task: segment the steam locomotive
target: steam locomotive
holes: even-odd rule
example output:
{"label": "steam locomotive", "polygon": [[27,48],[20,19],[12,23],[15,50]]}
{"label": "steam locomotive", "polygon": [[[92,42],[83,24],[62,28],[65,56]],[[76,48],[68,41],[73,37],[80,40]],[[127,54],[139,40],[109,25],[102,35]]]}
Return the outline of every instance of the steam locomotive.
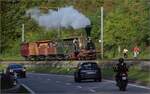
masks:
{"label": "steam locomotive", "polygon": [[78,37],[73,37],[65,39],[57,40],[58,41],[49,40],[45,40],[33,42],[29,42],[23,43],[21,45],[21,51],[20,49],[21,54],[25,59],[26,60],[85,60],[89,59],[91,60],[96,59],[96,52],[95,45],[92,41],[91,36],[90,38],[91,33],[90,35],[91,30],[91,26],[87,26],[85,29],[87,36],[85,37],[82,36]]}

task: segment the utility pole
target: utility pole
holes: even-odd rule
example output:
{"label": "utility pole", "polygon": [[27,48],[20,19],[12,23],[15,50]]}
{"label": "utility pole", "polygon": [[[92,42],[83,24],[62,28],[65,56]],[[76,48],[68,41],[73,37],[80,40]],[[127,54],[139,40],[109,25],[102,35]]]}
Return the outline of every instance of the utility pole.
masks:
{"label": "utility pole", "polygon": [[103,7],[101,7],[101,57],[103,60],[103,53],[104,55],[103,50]]}
{"label": "utility pole", "polygon": [[22,24],[22,41],[23,43],[25,38],[24,37],[24,24]]}
{"label": "utility pole", "polygon": [[[58,40],[60,43],[59,42],[60,46],[59,44],[60,48],[60,51],[58,52],[64,53],[64,49],[62,36],[61,28],[61,24],[59,22],[58,27]],[[60,8],[58,6],[57,11],[59,12]],[[59,14],[57,15],[60,16]]]}

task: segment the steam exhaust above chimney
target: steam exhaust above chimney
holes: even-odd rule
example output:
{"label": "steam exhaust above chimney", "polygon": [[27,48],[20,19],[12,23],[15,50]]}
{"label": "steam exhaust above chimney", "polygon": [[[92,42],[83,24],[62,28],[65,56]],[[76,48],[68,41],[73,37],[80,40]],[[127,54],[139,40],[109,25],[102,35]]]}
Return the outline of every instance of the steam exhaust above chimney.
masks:
{"label": "steam exhaust above chimney", "polygon": [[89,36],[90,38],[91,36],[92,25],[87,25],[85,28],[86,34],[88,39]]}

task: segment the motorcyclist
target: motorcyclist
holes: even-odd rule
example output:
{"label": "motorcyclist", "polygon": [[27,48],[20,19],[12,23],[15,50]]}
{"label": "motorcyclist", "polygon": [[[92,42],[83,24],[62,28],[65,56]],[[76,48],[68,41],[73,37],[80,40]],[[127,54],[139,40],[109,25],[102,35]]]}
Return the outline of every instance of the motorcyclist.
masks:
{"label": "motorcyclist", "polygon": [[[118,83],[120,76],[121,73],[125,73],[127,75],[128,69],[126,63],[125,63],[123,58],[119,58],[119,63],[116,65],[116,67],[114,67],[114,71],[117,72],[116,76],[115,76],[116,81]],[[117,85],[118,85],[118,84]]]}

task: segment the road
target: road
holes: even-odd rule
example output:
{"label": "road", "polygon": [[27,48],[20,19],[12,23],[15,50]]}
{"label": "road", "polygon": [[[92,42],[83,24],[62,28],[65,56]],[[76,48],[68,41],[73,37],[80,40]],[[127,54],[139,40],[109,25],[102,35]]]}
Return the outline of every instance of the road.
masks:
{"label": "road", "polygon": [[149,94],[150,92],[150,88],[148,88],[140,86],[132,85],[133,84],[128,85],[127,91],[123,92],[119,91],[118,88],[117,86],[116,88],[114,81],[104,80],[102,82],[84,81],[80,83],[75,83],[73,79],[73,76],[65,75],[47,74],[32,73],[28,73],[27,76],[27,78],[21,79],[18,80],[23,84],[28,87],[29,90],[36,94],[46,94],[44,93],[51,94]]}

